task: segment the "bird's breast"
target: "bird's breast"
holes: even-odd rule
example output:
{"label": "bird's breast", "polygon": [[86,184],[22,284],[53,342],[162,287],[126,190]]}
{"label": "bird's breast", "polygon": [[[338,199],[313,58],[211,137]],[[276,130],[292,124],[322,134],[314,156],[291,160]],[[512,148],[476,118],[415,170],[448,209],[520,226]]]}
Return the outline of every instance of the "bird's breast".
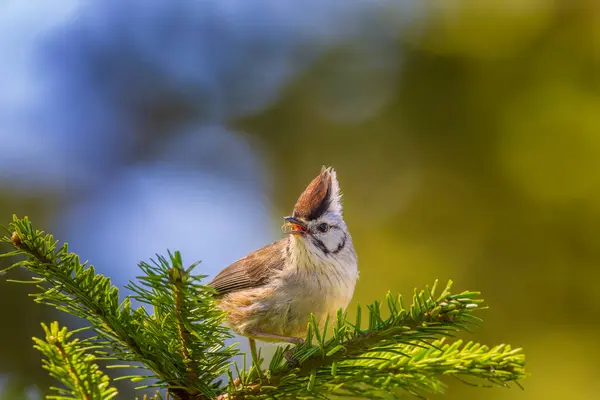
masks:
{"label": "bird's breast", "polygon": [[[305,332],[307,323],[312,312],[322,326],[329,314],[330,319],[335,318],[338,309],[346,309],[352,298],[358,275],[357,264],[324,262],[319,264],[311,263],[294,265],[284,270],[275,285],[277,290],[273,292],[275,308],[280,313],[286,316],[285,320],[288,324],[288,329]],[[301,335],[305,333],[297,333]]]}

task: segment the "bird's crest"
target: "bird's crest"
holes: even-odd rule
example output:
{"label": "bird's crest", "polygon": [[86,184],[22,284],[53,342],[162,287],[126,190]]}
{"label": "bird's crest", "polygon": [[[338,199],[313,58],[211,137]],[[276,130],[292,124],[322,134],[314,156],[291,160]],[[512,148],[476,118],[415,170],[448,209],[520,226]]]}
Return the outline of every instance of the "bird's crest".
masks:
{"label": "bird's crest", "polygon": [[293,216],[299,218],[306,220],[314,220],[318,218],[328,211],[333,211],[341,214],[341,208],[339,186],[337,179],[335,170],[329,166],[329,168],[323,167],[320,174],[315,178],[311,182],[300,196],[295,206]]}

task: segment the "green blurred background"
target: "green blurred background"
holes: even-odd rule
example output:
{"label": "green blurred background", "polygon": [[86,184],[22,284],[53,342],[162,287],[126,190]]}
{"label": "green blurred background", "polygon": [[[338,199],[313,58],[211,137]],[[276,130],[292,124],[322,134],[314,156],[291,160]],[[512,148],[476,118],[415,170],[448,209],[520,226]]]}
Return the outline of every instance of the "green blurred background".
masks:
{"label": "green blurred background", "polygon": [[[524,348],[531,377],[522,382],[525,389],[476,389],[450,380],[447,399],[596,399],[600,390],[600,296],[597,289],[600,276],[600,4],[593,0],[569,2],[545,0],[499,1],[440,0],[421,3],[421,15],[389,33],[393,44],[371,60],[371,42],[361,46],[361,35],[352,38],[352,44],[337,44],[288,81],[274,103],[254,113],[230,119],[227,125],[259,155],[266,185],[259,190],[264,199],[273,199],[269,211],[274,240],[281,216],[287,214],[302,189],[324,164],[336,167],[344,195],[345,213],[359,256],[361,273],[353,303],[368,303],[390,290],[407,294],[436,280],[454,279],[456,290],[480,290],[491,307],[482,314],[485,326],[464,337],[492,345],[505,343]],[[30,336],[40,334],[39,321],[57,318],[57,314],[33,303],[26,295],[31,288],[0,281],[0,344],[0,368],[6,377],[5,399],[23,398],[22,390],[43,390],[51,383],[39,366],[39,356],[31,347]],[[33,193],[14,190],[7,184],[0,186],[0,220],[7,224],[12,214],[29,215],[36,225],[49,230],[65,207],[64,186]],[[176,104],[147,123],[150,138],[159,138],[189,111]],[[141,146],[127,156],[136,162],[151,160],[154,153]],[[380,55],[399,53],[398,62],[388,63]],[[377,18],[398,18],[398,14],[382,12]],[[236,179],[234,172],[222,179]],[[59,238],[70,242],[73,238],[63,235]]]}

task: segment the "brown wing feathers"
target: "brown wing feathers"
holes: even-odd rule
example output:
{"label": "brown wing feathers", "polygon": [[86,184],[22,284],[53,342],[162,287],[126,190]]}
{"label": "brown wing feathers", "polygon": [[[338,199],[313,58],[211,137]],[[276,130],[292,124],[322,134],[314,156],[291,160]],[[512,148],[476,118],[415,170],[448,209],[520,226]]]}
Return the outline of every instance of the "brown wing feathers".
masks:
{"label": "brown wing feathers", "polygon": [[284,266],[284,262],[282,250],[285,244],[286,238],[268,245],[251,253],[222,270],[208,285],[216,289],[220,297],[228,293],[251,288],[264,284],[272,274],[273,270],[281,270]]}

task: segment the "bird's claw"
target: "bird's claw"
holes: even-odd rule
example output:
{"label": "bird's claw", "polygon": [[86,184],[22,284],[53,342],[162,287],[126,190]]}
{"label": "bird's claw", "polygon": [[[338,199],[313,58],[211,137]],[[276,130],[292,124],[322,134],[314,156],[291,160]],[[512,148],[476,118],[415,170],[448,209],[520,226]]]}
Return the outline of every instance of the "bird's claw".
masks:
{"label": "bird's claw", "polygon": [[283,355],[287,362],[294,367],[295,367],[299,366],[299,362],[297,359],[293,358],[293,348],[290,348],[283,353]]}
{"label": "bird's claw", "polygon": [[[284,357],[288,363],[292,365],[293,367],[297,367],[299,365],[299,361],[293,357],[294,347],[287,350],[283,353]],[[305,339],[299,338],[295,338],[294,342],[293,343],[297,346],[306,343]]]}

